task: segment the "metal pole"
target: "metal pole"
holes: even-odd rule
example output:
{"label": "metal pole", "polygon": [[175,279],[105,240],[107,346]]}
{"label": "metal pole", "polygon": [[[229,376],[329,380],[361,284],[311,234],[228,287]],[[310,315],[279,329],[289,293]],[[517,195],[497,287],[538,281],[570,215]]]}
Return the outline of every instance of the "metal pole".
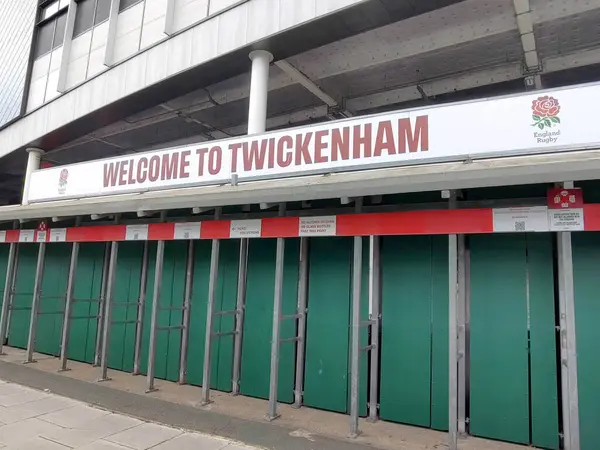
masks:
{"label": "metal pole", "polygon": [[378,420],[378,402],[379,380],[379,350],[380,346],[379,337],[380,311],[380,236],[370,236],[369,257],[369,293],[370,315],[369,319],[374,322],[370,326],[371,335],[370,340],[371,351],[370,352],[370,380],[369,403],[369,421],[374,422]]}
{"label": "metal pole", "polygon": [[239,384],[241,368],[241,358],[243,331],[246,291],[247,269],[248,248],[249,240],[243,237],[240,241],[240,247],[238,273],[237,295],[236,304],[236,316],[234,342],[234,353],[232,379],[232,395],[238,395],[240,390]]}
{"label": "metal pole", "polygon": [[95,344],[94,363],[96,367],[100,365],[102,347],[103,325],[104,321],[103,321],[106,299],[106,292],[109,268],[110,254],[110,244],[105,244],[103,263],[102,276],[100,294],[98,305],[98,309],[97,328]]}
{"label": "metal pole", "polygon": [[29,331],[25,363],[31,363],[35,362],[33,356],[36,337],[38,312],[42,287],[44,266],[45,252],[46,244],[42,242],[39,244],[38,257],[37,261],[33,295],[30,319]]}
{"label": "metal pole", "polygon": [[362,261],[363,241],[361,236],[355,236],[354,241],[353,264],[352,313],[352,330],[351,353],[351,386],[350,409],[350,436],[355,437],[360,434],[358,420],[359,422],[359,389],[360,367],[360,310],[362,283]]}
{"label": "metal pole", "polygon": [[158,314],[160,306],[160,296],[161,292],[164,257],[165,241],[158,241],[157,248],[155,271],[155,276],[153,293],[149,347],[146,393],[152,392],[156,390],[154,384],[154,378],[155,368],[157,329]]}
{"label": "metal pole", "polygon": [[108,270],[105,301],[104,309],[102,342],[101,355],[101,359],[100,363],[101,367],[101,378],[97,381],[106,381],[111,379],[108,376],[108,362],[109,340],[112,316],[112,307],[114,291],[114,279],[116,274],[118,250],[119,243],[115,241],[111,243],[110,260]]}
{"label": "metal pole", "polygon": [[20,245],[15,243],[16,249],[14,263],[14,268],[13,272],[10,286],[9,307],[7,316],[6,331],[3,337],[3,343],[8,342],[10,328],[12,315],[12,310],[16,288],[17,277],[18,273],[19,261],[20,249]]}
{"label": "metal pole", "polygon": [[5,288],[3,294],[3,298],[2,309],[0,317],[0,355],[4,354],[3,349],[5,336],[7,335],[8,324],[8,318],[10,311],[10,306],[13,289],[13,275],[15,272],[16,267],[15,266],[17,250],[17,243],[12,243],[10,244],[5,283]]}
{"label": "metal pole", "polygon": [[297,311],[298,315],[297,334],[298,339],[296,349],[296,366],[295,381],[294,402],[293,407],[298,408],[302,406],[303,399],[304,379],[305,347],[306,326],[307,304],[308,276],[308,255],[309,238],[303,237],[300,242],[299,277],[298,288]]}
{"label": "metal pole", "polygon": [[190,239],[188,246],[188,255],[186,267],[186,276],[184,298],[184,305],[182,321],[181,346],[180,357],[179,384],[185,384],[187,375],[187,363],[189,339],[189,334],[191,307],[191,299],[193,283],[194,259],[194,241]]}
{"label": "metal pole", "polygon": [[449,450],[457,450],[457,438],[458,386],[457,379],[458,375],[457,356],[457,307],[458,295],[457,250],[457,235],[453,234],[448,236],[449,278]]}
{"label": "metal pole", "polygon": [[60,367],[59,371],[64,371],[68,370],[67,365],[68,349],[70,329],[71,313],[73,298],[74,285],[80,244],[76,242],[72,244],[71,258],[70,262],[68,278],[65,306],[63,322],[60,355]]}
{"label": "metal pole", "polygon": [[466,273],[467,269],[466,258],[466,240],[464,235],[457,235],[457,248],[458,259],[457,263],[458,275],[457,319],[458,333],[457,340],[458,374],[458,411],[457,419],[458,435],[462,436],[466,435],[466,399],[467,385],[466,380],[467,376],[466,357],[467,353],[466,336],[467,309],[466,305],[467,289],[467,277]]}
{"label": "metal pole", "polygon": [[140,293],[138,301],[136,331],[134,353],[134,362],[133,375],[140,375],[140,369],[141,349],[143,333],[143,321],[145,306],[147,286],[148,265],[149,251],[149,244],[147,240],[144,244],[143,257],[140,282]]}
{"label": "metal pole", "polygon": [[[210,382],[211,366],[212,334],[213,322],[214,304],[217,286],[220,245],[219,239],[212,239],[211,259],[208,292],[205,338],[205,346],[203,370],[202,390],[201,397],[201,405],[206,405],[210,403]],[[215,220],[220,219],[221,212],[221,208],[217,208],[215,212]]]}

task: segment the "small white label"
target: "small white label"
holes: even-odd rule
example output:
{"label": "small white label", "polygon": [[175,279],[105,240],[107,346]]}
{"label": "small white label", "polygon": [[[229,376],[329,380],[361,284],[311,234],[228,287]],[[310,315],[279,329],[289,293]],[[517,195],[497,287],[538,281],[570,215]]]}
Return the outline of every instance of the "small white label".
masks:
{"label": "small white label", "polygon": [[58,228],[54,229],[50,229],[50,242],[66,242],[66,238],[67,230],[66,228]]}
{"label": "small white label", "polygon": [[538,207],[497,208],[493,210],[493,220],[494,232],[503,232],[507,233],[514,232],[544,232],[549,231],[548,220],[548,208],[544,206]]}
{"label": "small white label", "polygon": [[255,220],[232,220],[230,224],[230,238],[259,238],[261,235],[262,222],[259,218]]}
{"label": "small white label", "polygon": [[191,240],[200,239],[201,226],[201,222],[191,222],[189,223],[176,223],[174,229],[174,240]]}
{"label": "small white label", "polygon": [[45,230],[41,231],[37,231],[36,236],[36,242],[40,243],[48,241],[47,240],[47,238],[48,232]]}
{"label": "small white label", "polygon": [[299,236],[336,236],[336,216],[324,216],[322,217],[300,217]]}
{"label": "small white label", "polygon": [[6,231],[0,231],[0,242],[6,242],[6,233],[7,235]]}
{"label": "small white label", "polygon": [[34,230],[20,230],[19,235],[19,242],[26,243],[30,243],[34,242],[35,232]]}
{"label": "small white label", "polygon": [[126,234],[125,239],[128,241],[144,241],[148,239],[148,225],[126,225]]}
{"label": "small white label", "polygon": [[584,231],[584,211],[580,208],[576,208],[574,209],[565,209],[561,210],[557,209],[552,209],[548,211],[548,217],[551,231]]}

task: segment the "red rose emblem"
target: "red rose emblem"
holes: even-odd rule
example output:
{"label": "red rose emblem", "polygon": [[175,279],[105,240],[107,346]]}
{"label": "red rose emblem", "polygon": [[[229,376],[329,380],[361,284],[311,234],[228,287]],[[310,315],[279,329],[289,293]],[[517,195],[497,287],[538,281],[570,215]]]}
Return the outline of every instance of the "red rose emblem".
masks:
{"label": "red rose emblem", "polygon": [[60,180],[62,181],[66,181],[68,177],[68,171],[67,169],[63,169],[60,173]]}
{"label": "red rose emblem", "polygon": [[544,129],[545,127],[550,128],[556,124],[560,124],[560,119],[557,115],[561,112],[561,107],[558,100],[551,96],[542,96],[532,102],[533,122],[532,126]]}

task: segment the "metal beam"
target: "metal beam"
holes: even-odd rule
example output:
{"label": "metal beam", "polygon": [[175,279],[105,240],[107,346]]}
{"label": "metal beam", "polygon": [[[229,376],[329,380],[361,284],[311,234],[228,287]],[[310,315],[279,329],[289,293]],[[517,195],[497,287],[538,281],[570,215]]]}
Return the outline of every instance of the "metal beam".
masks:
{"label": "metal beam", "polygon": [[232,377],[232,395],[238,395],[240,391],[240,384],[242,345],[244,325],[246,291],[247,281],[247,266],[249,239],[243,237],[240,241],[237,287],[236,310],[235,326],[233,366]]}
{"label": "metal beam", "polygon": [[374,422],[378,420],[379,369],[380,344],[379,333],[381,317],[380,307],[381,305],[381,298],[380,279],[381,275],[380,256],[380,236],[370,236],[369,251],[369,320],[374,323],[370,326],[370,345],[372,349],[370,352],[370,362],[369,411],[368,421]]}
{"label": "metal beam", "polygon": [[155,271],[151,318],[149,342],[148,365],[146,383],[146,394],[156,390],[154,385],[155,375],[156,348],[158,320],[158,315],[160,307],[160,297],[162,285],[163,268],[164,262],[165,241],[160,240],[157,244],[157,249]]}
{"label": "metal beam", "polygon": [[187,366],[189,339],[189,332],[191,308],[191,300],[193,285],[194,263],[194,240],[190,240],[188,246],[188,253],[186,267],[186,275],[184,297],[184,305],[182,321],[181,343],[180,358],[179,384],[185,384],[187,380]]}
{"label": "metal beam", "polygon": [[39,246],[35,277],[31,310],[26,355],[25,363],[30,363],[35,362],[33,355],[35,346],[39,306],[42,289],[44,266],[46,245],[43,241]]}
{"label": "metal beam", "polygon": [[103,320],[102,335],[101,360],[100,362],[101,368],[101,375],[98,381],[106,381],[110,379],[108,376],[108,359],[110,332],[112,317],[112,307],[114,292],[114,283],[116,274],[119,243],[115,241],[111,243],[110,258],[108,269]]}
{"label": "metal beam", "polygon": [[297,303],[297,313],[299,316],[297,324],[297,336],[298,340],[296,346],[296,367],[295,378],[294,401],[293,408],[300,408],[303,402],[304,380],[306,327],[307,313],[308,287],[308,269],[309,247],[309,237],[302,237],[300,241],[299,268],[299,273]]}
{"label": "metal beam", "polygon": [[133,375],[139,375],[141,369],[140,365],[141,357],[141,351],[143,336],[143,321],[145,309],[147,293],[147,283],[149,254],[149,244],[146,240],[144,244],[142,266],[141,271],[139,295],[137,309],[137,317],[135,341],[134,348],[134,354]]}
{"label": "metal beam", "polygon": [[3,294],[3,299],[0,320],[0,355],[4,354],[3,349],[5,337],[6,337],[9,324],[9,321],[11,300],[14,290],[14,275],[16,272],[16,268],[18,245],[17,243],[11,243],[10,245],[7,266],[5,281],[5,286]]}

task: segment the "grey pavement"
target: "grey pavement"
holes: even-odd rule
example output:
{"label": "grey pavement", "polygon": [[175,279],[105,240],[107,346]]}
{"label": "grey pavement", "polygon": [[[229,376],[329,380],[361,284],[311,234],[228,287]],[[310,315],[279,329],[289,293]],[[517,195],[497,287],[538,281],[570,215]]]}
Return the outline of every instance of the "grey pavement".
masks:
{"label": "grey pavement", "polygon": [[70,449],[93,450],[225,450],[255,450],[259,448],[245,446],[226,439],[183,430],[178,428],[140,420],[129,416],[90,406],[82,402],[47,392],[0,380],[0,448],[8,450],[60,450]]}

